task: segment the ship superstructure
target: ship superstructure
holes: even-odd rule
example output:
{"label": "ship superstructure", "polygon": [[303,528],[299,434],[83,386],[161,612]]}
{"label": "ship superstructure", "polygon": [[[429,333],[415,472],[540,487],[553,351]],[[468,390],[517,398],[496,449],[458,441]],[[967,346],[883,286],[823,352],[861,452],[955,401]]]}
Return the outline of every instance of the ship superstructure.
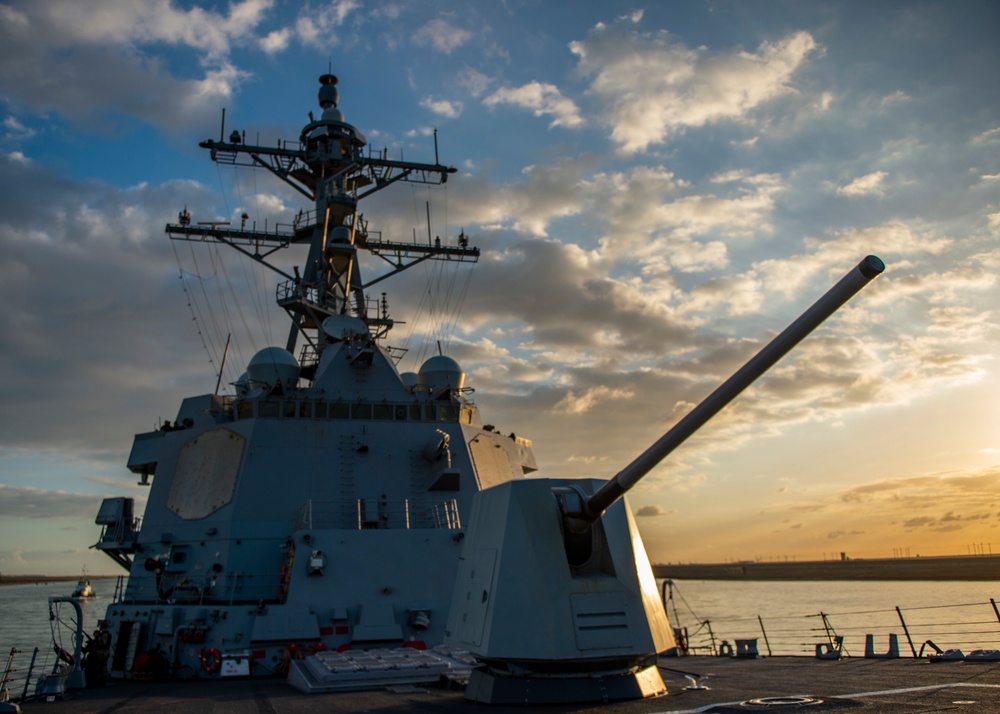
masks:
{"label": "ship superstructure", "polygon": [[[108,665],[112,676],[128,676],[146,656],[175,676],[282,673],[290,659],[322,649],[437,645],[443,638],[471,498],[479,490],[524,476],[536,468],[530,442],[484,425],[458,363],[441,353],[427,359],[416,374],[401,374],[384,339],[393,324],[383,298],[372,309],[365,292],[371,285],[427,259],[475,262],[480,252],[462,234],[454,244],[387,241],[372,231],[358,209],[361,199],[398,182],[443,184],[455,168],[394,160],[367,148],[366,138],[338,110],[337,78],[327,73],[320,78],[321,117],[306,124],[298,140],[267,147],[247,144],[242,133],[200,143],[218,164],[265,168],[313,202],[292,224],[267,231],[193,222],[186,208],[166,231],[173,240],[223,243],[281,274],[276,299],[292,320],[286,345],[262,349],[250,360],[233,396],[209,394],[185,398],[172,426],[136,435],[127,466],[150,488],[144,516],[138,519],[133,498],[106,498],[96,520],[104,528],[97,546],[129,572],[105,616],[112,643]],[[307,245],[304,261],[290,271],[270,262],[278,250]],[[365,283],[358,255],[365,251],[385,259],[387,270]]]}

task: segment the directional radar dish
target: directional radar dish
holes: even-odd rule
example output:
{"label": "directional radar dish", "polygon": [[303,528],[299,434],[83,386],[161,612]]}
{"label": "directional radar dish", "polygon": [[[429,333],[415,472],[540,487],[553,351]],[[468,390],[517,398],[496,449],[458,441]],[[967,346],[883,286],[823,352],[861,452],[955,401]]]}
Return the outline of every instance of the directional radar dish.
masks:
{"label": "directional radar dish", "polygon": [[364,321],[357,317],[347,315],[340,314],[330,316],[323,320],[322,325],[322,329],[329,339],[336,341],[346,340],[352,337],[369,337],[370,333],[368,327]]}

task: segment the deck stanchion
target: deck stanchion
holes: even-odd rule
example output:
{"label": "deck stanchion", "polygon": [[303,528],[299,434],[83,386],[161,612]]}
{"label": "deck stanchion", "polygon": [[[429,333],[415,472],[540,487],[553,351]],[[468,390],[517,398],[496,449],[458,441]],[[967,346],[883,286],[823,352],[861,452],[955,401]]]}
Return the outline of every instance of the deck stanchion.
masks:
{"label": "deck stanchion", "polygon": [[822,620],[823,625],[827,638],[830,647],[833,648],[834,644],[833,636],[831,633],[831,628],[827,618],[827,614],[821,611],[819,614]]}
{"label": "deck stanchion", "polygon": [[705,620],[704,623],[707,627],[709,633],[711,644],[711,651],[713,656],[717,656],[718,654],[714,632],[713,632],[710,620]]}
{"label": "deck stanchion", "polygon": [[764,641],[768,651],[768,656],[772,656],[771,646],[770,645],[766,631],[764,627],[762,619],[760,615],[758,614],[757,618],[759,622]]}
{"label": "deck stanchion", "polygon": [[996,603],[994,598],[990,598],[990,602],[997,617],[998,621],[999,623],[1000,621],[1000,609],[998,609],[997,603]]}
{"label": "deck stanchion", "polygon": [[39,647],[36,646],[33,651],[27,674],[24,681],[24,685],[21,696],[20,701],[24,702],[27,698],[27,694],[32,675],[34,671],[37,658],[39,651]]}
{"label": "deck stanchion", "polygon": [[918,655],[909,632],[907,625],[904,619],[900,608],[896,605],[895,609],[897,613],[914,658],[918,658]]}

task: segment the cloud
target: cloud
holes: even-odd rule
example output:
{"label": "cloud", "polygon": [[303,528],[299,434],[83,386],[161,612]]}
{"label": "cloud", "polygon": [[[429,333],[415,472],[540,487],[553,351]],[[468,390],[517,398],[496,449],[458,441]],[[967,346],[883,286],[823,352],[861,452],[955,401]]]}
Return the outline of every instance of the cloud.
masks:
{"label": "cloud", "polygon": [[903,526],[908,529],[925,529],[937,532],[951,532],[963,530],[965,524],[989,519],[992,514],[988,512],[973,513],[968,515],[959,515],[950,510],[941,516],[921,516],[903,520]]}
{"label": "cloud", "polygon": [[994,513],[991,509],[1000,485],[1000,466],[969,473],[942,473],[882,480],[856,486],[841,492],[838,497],[840,501],[851,505],[852,509],[876,509],[883,520],[897,518],[905,529],[938,532],[955,532],[980,525],[992,518]]}
{"label": "cloud", "polygon": [[[234,261],[234,273],[225,276],[226,261],[202,251],[204,283],[190,277],[186,281],[197,291],[185,296],[178,275],[178,255],[192,270],[190,246],[175,255],[171,241],[163,237],[162,226],[186,203],[196,217],[215,215],[204,188],[187,181],[137,185],[121,189],[97,182],[77,182],[56,176],[40,165],[0,159],[0,235],[0,299],[18,302],[21,308],[0,314],[0,330],[6,335],[0,365],[6,376],[5,398],[0,405],[0,446],[62,449],[82,456],[102,452],[120,464],[132,433],[153,428],[158,414],[172,419],[177,407],[175,389],[185,393],[202,393],[215,370],[199,345],[199,329],[206,342],[221,345],[212,325],[222,315],[204,313],[195,324],[185,298],[204,305],[203,287],[247,280],[246,267]],[[235,334],[241,350],[249,350],[257,335]],[[53,331],[52,315],[58,315],[59,328]],[[180,337],[163,342],[164,334]],[[31,289],[44,282],[45,290]],[[32,293],[31,301],[19,298]]]}
{"label": "cloud", "polygon": [[972,140],[976,144],[983,143],[995,142],[1000,141],[1000,126],[981,133]]}
{"label": "cloud", "polygon": [[[4,6],[4,22],[0,22],[0,90],[40,112],[54,110],[73,119],[107,118],[117,114],[135,117],[156,126],[174,129],[194,126],[216,112],[218,106],[231,96],[248,75],[229,60],[233,45],[252,41],[254,31],[271,10],[272,0],[247,0],[229,4],[226,14],[197,7],[182,9],[169,2],[120,3],[113,0],[97,0],[83,4],[66,0],[22,4],[19,10]],[[162,44],[191,51],[196,61],[189,76],[174,76],[151,51]]]}
{"label": "cloud", "polygon": [[635,511],[635,515],[638,517],[654,517],[665,516],[673,513],[673,511],[669,511],[661,505],[656,504],[656,505],[643,506]]}
{"label": "cloud", "polygon": [[7,518],[39,519],[68,517],[93,519],[96,515],[103,497],[99,495],[74,493],[0,484],[0,516]]}
{"label": "cloud", "polygon": [[275,54],[288,48],[295,33],[294,29],[290,27],[286,27],[270,32],[260,40],[261,49],[268,54]]}
{"label": "cloud", "polygon": [[[361,7],[359,0],[335,0],[323,4],[317,9],[307,4],[300,12],[294,24],[294,35],[306,46],[317,49],[324,50],[339,43],[337,32],[344,24],[351,13],[357,10]],[[281,36],[275,37],[273,31],[269,36],[271,44],[280,44]]]}
{"label": "cloud", "polygon": [[461,115],[463,107],[462,102],[455,102],[444,100],[436,100],[429,98],[420,101],[420,105],[428,109],[435,114],[448,118],[456,118]]}
{"label": "cloud", "polygon": [[884,195],[885,191],[883,183],[888,174],[883,171],[877,171],[857,178],[845,185],[837,188],[837,194],[852,197],[866,195]]}
{"label": "cloud", "polygon": [[587,389],[582,395],[576,395],[573,391],[569,391],[564,398],[553,407],[552,411],[557,414],[581,414],[587,412],[608,400],[631,399],[636,395],[627,389],[613,389],[603,386],[597,386]]}
{"label": "cloud", "polygon": [[591,79],[589,92],[606,107],[603,115],[611,130],[611,139],[626,153],[634,153],[669,140],[686,129],[721,122],[747,121],[752,113],[773,99],[793,92],[792,77],[818,47],[810,33],[797,31],[775,42],[763,42],[754,53],[740,50],[727,53],[712,53],[705,49],[689,49],[665,32],[645,33],[633,29],[635,23],[627,20],[610,25],[598,24],[584,40],[571,42],[570,49],[578,58],[578,73]]}
{"label": "cloud", "polygon": [[429,46],[442,53],[449,54],[472,39],[472,32],[456,26],[446,20],[438,18],[430,21],[418,29],[413,36],[414,43],[420,46]]}
{"label": "cloud", "polygon": [[14,142],[19,142],[27,140],[35,136],[36,131],[24,125],[17,118],[9,116],[4,119],[3,126],[5,131],[4,140]]}
{"label": "cloud", "polygon": [[482,101],[486,106],[493,107],[502,104],[508,104],[533,111],[535,116],[553,116],[550,127],[564,126],[572,128],[581,126],[584,122],[575,103],[570,99],[562,95],[558,88],[551,84],[533,81],[520,87],[513,88],[509,87],[500,88]]}
{"label": "cloud", "polygon": [[848,531],[840,530],[830,532],[826,537],[830,540],[835,540],[846,537],[864,535],[866,531],[860,530],[852,530]]}

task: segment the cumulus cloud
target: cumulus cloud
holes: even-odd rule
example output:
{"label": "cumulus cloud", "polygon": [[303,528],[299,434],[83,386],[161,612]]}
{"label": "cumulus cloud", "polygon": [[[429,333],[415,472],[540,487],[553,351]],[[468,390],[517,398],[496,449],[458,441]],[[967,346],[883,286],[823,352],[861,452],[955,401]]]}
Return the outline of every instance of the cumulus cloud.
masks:
{"label": "cumulus cloud", "polygon": [[[183,9],[170,2],[128,3],[100,0],[83,4],[66,0],[22,4],[18,9],[4,6],[5,21],[0,24],[0,89],[40,111],[54,110],[75,119],[123,113],[162,127],[190,126],[214,112],[245,80],[247,73],[234,65],[229,56],[234,44],[248,42],[273,5],[272,0],[247,0],[230,4],[224,13],[197,7]],[[161,44],[186,48],[199,60],[191,76],[175,76],[146,49]]]}
{"label": "cumulus cloud", "polygon": [[571,43],[570,49],[578,58],[578,71],[591,80],[590,91],[607,109],[605,114],[613,140],[625,153],[633,153],[667,141],[688,128],[726,121],[745,121],[755,111],[771,100],[794,91],[791,79],[818,46],[809,32],[797,32],[773,42],[764,42],[753,52],[741,50],[725,53],[689,48],[665,32],[645,33],[634,29],[635,21],[624,20],[612,25],[598,24],[585,39]]}
{"label": "cumulus cloud", "polygon": [[877,171],[857,178],[845,185],[837,188],[837,193],[841,195],[852,197],[866,195],[885,195],[884,179],[889,175],[883,171]]}
{"label": "cumulus cloud", "polygon": [[601,401],[620,399],[630,399],[635,396],[634,392],[626,389],[613,389],[603,386],[597,386],[588,389],[583,393],[578,395],[571,391],[553,407],[552,411],[558,414],[582,414],[600,405]]}
{"label": "cumulus cloud", "polygon": [[419,103],[426,108],[435,114],[448,118],[456,118],[461,115],[463,107],[462,103],[445,100],[437,100],[430,98],[426,98]]}
{"label": "cumulus cloud", "polygon": [[[643,32],[640,12],[598,27],[572,47],[579,72],[569,77],[534,66],[504,75],[504,56],[491,47],[473,48],[472,34],[445,20],[411,23],[410,42],[435,49],[420,56],[448,65],[429,92],[411,81],[414,99],[390,99],[402,115],[417,104],[439,117],[531,112],[556,128],[515,146],[496,124],[498,152],[487,143],[458,158],[469,170],[448,185],[441,237],[451,241],[461,227],[483,251],[445,349],[465,366],[487,419],[534,440],[547,475],[610,476],[747,360],[779,329],[868,252],[885,257],[890,270],[721,415],[642,487],[695,497],[731,477],[712,466],[715,456],[796,426],[840,424],[851,411],[908,403],[981,379],[988,373],[995,339],[1000,216],[988,193],[996,170],[982,159],[1000,132],[981,125],[941,151],[935,137],[916,132],[901,142],[877,126],[924,101],[881,86],[853,105],[849,84],[798,96],[796,85],[822,54],[809,33],[776,35],[754,49],[696,48],[665,32]],[[0,443],[121,462],[131,435],[175,414],[178,396],[211,390],[216,366],[200,342],[204,333],[225,338],[228,326],[213,327],[207,310],[194,321],[186,299],[208,292],[248,295],[264,329],[229,359],[238,366],[259,346],[283,343],[285,326],[273,305],[273,285],[258,283],[254,265],[201,246],[171,245],[161,228],[186,203],[200,220],[250,207],[288,222],[301,201],[261,188],[223,210],[224,199],[196,182],[159,180],[117,187],[58,176],[31,144],[47,128],[35,109],[84,118],[107,112],[145,118],[157,127],[178,128],[215,113],[247,80],[246,52],[275,55],[300,45],[316,50],[348,41],[345,29],[375,17],[388,26],[413,11],[388,5],[366,14],[357,2],[318,3],[284,13],[281,27],[270,23],[282,5],[246,1],[195,14],[172,2],[146,3],[144,25],[162,17],[160,27],[132,28],[127,7],[111,37],[85,17],[79,29],[45,14],[56,2],[0,6],[0,90],[17,100],[8,105],[0,163],[0,296],[11,307],[0,319],[5,341],[0,364],[5,380]],[[823,507],[844,515],[876,506],[903,524],[920,508],[929,520],[911,528],[975,528],[997,509],[975,504],[998,485],[995,480],[938,476],[920,482],[859,486],[821,504],[795,504],[801,514]],[[417,339],[433,342],[440,323],[411,316],[428,286],[455,268],[459,293],[468,269],[428,264],[394,280],[390,294],[396,316]],[[372,209],[373,227],[395,236],[424,235],[422,200],[396,195]],[[930,185],[914,167],[937,152],[962,165],[960,172],[940,170]],[[801,529],[847,541],[862,529],[833,521]],[[616,153],[594,139],[593,118],[606,121]],[[849,201],[865,212],[843,212],[844,199],[884,195],[891,178],[891,201]],[[761,488],[784,509],[792,497]],[[182,62],[157,52],[164,45],[184,53]],[[916,185],[933,201],[900,195]],[[357,38],[357,66],[372,58]],[[408,42],[401,28],[391,26],[399,48]],[[464,90],[464,105],[440,87]],[[827,64],[807,79],[831,76]],[[430,135],[429,125],[406,136]]]}
{"label": "cumulus cloud", "polygon": [[290,27],[286,27],[270,32],[260,40],[260,47],[268,54],[275,54],[288,48],[294,35],[294,30]]}
{"label": "cumulus cloud", "polygon": [[550,127],[563,126],[571,128],[581,126],[584,122],[575,103],[563,95],[557,87],[551,84],[534,81],[520,87],[503,87],[484,99],[484,104],[492,108],[501,104],[508,104],[533,111],[535,116],[553,116]]}
{"label": "cumulus cloud", "polygon": [[427,22],[415,32],[413,36],[414,43],[421,46],[429,46],[442,53],[449,54],[471,40],[472,32],[461,28],[444,19],[438,18]]}
{"label": "cumulus cloud", "polygon": [[1000,126],[981,133],[972,140],[974,144],[994,142],[1000,141]]}
{"label": "cumulus cloud", "polygon": [[[328,3],[324,3],[317,8],[307,5],[301,10],[294,26],[294,34],[304,45],[318,49],[326,49],[339,43],[337,33],[350,14],[360,8],[359,0],[335,0]],[[270,38],[272,43],[280,43],[281,37],[275,38],[271,32]]]}
{"label": "cumulus cloud", "polygon": [[[0,364],[10,381],[0,411],[0,446],[68,449],[82,455],[103,452],[119,463],[128,447],[129,434],[154,428],[157,415],[172,419],[177,406],[170,382],[189,393],[201,392],[214,371],[198,341],[198,330],[218,344],[218,335],[212,335],[212,316],[203,313],[195,328],[182,288],[186,282],[178,279],[178,255],[188,270],[196,270],[189,250],[175,255],[170,241],[163,236],[162,225],[176,218],[177,207],[187,205],[196,217],[216,215],[208,197],[198,184],[182,181],[120,189],[96,182],[81,183],[59,178],[41,166],[0,159],[0,182],[7,188],[0,196],[0,299],[21,302],[22,308],[0,314],[0,330],[6,336]],[[212,286],[226,267],[217,257],[203,252],[200,270]],[[188,276],[192,300],[204,300],[199,279]],[[247,280],[246,270],[235,263],[231,281]],[[59,315],[58,339],[50,339],[52,315]],[[97,401],[108,411],[100,419],[94,414]],[[239,334],[242,349],[252,349],[244,334]],[[164,333],[182,337],[161,344]],[[34,294],[29,302],[18,301],[18,295]],[[45,283],[46,289],[35,291],[31,286]],[[186,334],[200,349],[191,350]]]}

